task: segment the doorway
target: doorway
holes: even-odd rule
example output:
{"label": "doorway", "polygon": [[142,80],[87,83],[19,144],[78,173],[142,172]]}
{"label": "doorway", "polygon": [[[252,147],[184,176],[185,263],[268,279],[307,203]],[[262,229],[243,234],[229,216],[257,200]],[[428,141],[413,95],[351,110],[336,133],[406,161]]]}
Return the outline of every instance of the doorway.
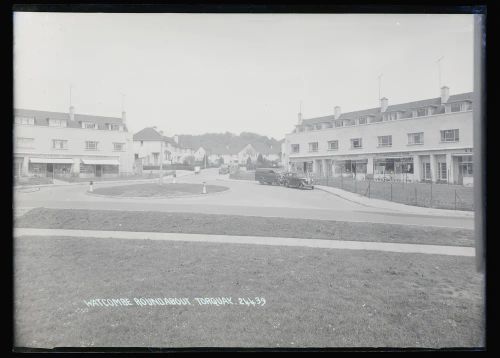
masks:
{"label": "doorway", "polygon": [[54,174],[54,168],[52,163],[48,163],[46,169],[46,176],[52,178]]}
{"label": "doorway", "polygon": [[102,173],[102,166],[100,165],[96,165],[96,169],[95,174],[96,177],[101,177]]}

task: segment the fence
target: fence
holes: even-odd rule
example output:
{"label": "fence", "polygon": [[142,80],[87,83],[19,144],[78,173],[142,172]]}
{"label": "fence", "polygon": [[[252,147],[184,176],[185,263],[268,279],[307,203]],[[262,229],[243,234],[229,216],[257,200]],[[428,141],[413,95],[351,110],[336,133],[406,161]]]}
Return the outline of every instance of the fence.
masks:
{"label": "fence", "polygon": [[316,185],[323,185],[337,188],[369,197],[379,199],[416,206],[446,209],[474,211],[474,201],[473,188],[458,185],[427,183],[415,183],[380,181],[375,181],[371,179],[361,180],[357,179],[353,176],[341,176],[337,177],[325,176],[320,177],[315,177],[314,181]]}

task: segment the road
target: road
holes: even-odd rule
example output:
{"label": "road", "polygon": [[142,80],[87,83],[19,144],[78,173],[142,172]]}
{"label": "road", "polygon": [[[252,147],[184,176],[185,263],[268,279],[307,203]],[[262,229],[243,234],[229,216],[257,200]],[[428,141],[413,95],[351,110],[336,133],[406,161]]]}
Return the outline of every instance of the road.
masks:
{"label": "road", "polygon": [[[254,182],[229,180],[227,175],[219,175],[217,169],[207,169],[198,174],[177,178],[177,182],[202,183],[227,186],[229,190],[219,193],[180,198],[143,199],[98,197],[87,193],[88,185],[71,185],[48,187],[42,187],[39,191],[27,192],[16,191],[13,197],[16,212],[22,212],[34,207],[77,209],[184,212],[214,214],[222,214],[313,219],[414,225],[448,227],[474,229],[474,218],[412,214],[398,211],[365,206],[319,190],[301,190],[277,186],[261,185]],[[99,182],[94,187],[114,186],[122,184]],[[171,182],[173,178],[164,178],[165,182]]]}

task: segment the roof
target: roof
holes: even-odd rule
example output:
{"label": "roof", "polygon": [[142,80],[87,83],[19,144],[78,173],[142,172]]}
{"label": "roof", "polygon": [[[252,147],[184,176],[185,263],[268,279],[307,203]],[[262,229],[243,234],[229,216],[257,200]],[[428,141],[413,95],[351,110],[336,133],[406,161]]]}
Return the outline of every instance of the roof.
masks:
{"label": "roof", "polygon": [[165,137],[158,132],[155,128],[151,127],[147,127],[133,135],[133,140],[136,141],[164,141]]}
{"label": "roof", "polygon": [[[385,113],[398,111],[406,113],[402,116],[405,117],[409,116],[412,110],[425,107],[434,106],[436,107],[436,114],[445,113],[444,104],[441,103],[441,98],[439,97],[429,99],[393,105],[388,106]],[[378,119],[382,117],[382,113],[379,107],[350,112],[342,113],[338,119],[339,120],[354,119],[364,116],[371,115]],[[303,120],[302,125],[311,125],[319,123],[335,121],[334,115],[329,115],[327,116],[317,117]],[[472,101],[474,93],[470,92],[459,94],[450,96],[447,102],[448,103],[463,101]]]}
{"label": "roof", "polygon": [[40,126],[48,126],[48,119],[61,119],[67,121],[67,127],[74,128],[81,128],[81,122],[92,122],[97,124],[99,129],[105,129],[106,124],[123,124],[123,121],[121,117],[110,117],[75,113],[74,120],[70,120],[70,116],[68,112],[59,112],[24,109],[14,109],[14,115],[17,116],[35,117],[35,125]]}

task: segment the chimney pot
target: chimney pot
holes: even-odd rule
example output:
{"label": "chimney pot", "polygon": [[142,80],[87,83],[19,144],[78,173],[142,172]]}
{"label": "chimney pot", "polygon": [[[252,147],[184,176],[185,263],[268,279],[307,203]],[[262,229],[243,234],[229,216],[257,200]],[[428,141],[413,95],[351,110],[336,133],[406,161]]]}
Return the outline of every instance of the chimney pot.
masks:
{"label": "chimney pot", "polygon": [[449,98],[449,87],[445,86],[441,87],[441,103],[447,103],[447,102]]}
{"label": "chimney pot", "polygon": [[385,97],[384,97],[380,99],[380,102],[381,112],[385,112],[387,110],[388,104],[388,99]]}
{"label": "chimney pot", "polygon": [[341,114],[341,107],[339,106],[335,106],[334,111],[334,117],[335,119],[339,119],[339,118]]}
{"label": "chimney pot", "polygon": [[71,105],[69,108],[69,112],[70,120],[73,121],[74,121],[74,114],[75,116],[74,110],[74,106]]}

